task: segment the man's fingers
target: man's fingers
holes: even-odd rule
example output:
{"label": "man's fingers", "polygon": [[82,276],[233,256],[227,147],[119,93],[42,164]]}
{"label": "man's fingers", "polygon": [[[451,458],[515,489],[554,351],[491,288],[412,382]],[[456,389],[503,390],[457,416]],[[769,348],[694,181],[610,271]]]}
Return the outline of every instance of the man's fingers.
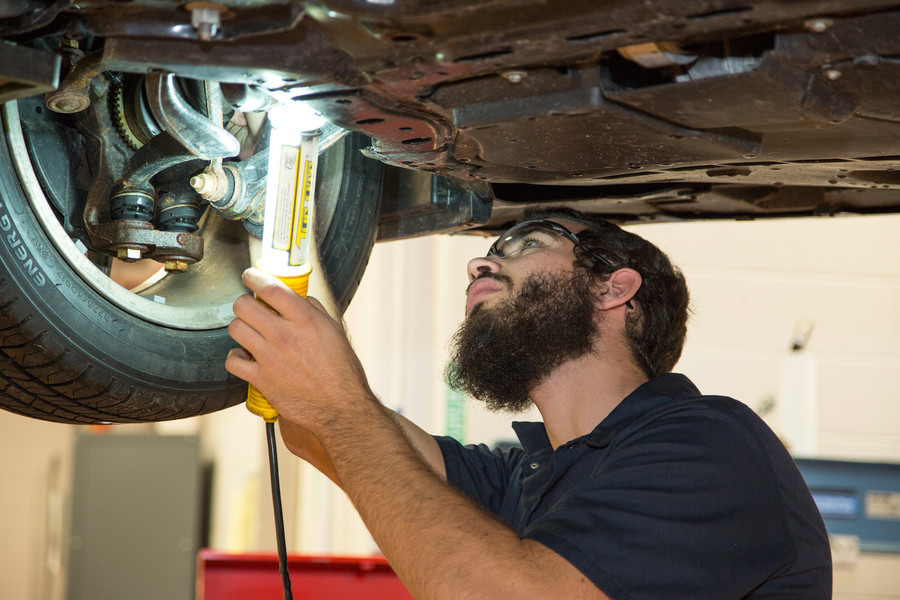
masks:
{"label": "man's fingers", "polygon": [[303,303],[295,292],[277,278],[256,268],[251,268],[244,271],[242,278],[244,284],[255,293],[258,299],[266,303],[270,308],[281,315],[296,314],[303,309]]}
{"label": "man's fingers", "polygon": [[241,348],[235,348],[230,350],[226,358],[225,367],[228,372],[243,380],[248,381],[255,377],[258,371],[258,365],[252,360],[252,356],[245,350]]}
{"label": "man's fingers", "polygon": [[328,308],[323,305],[318,299],[312,296],[308,296],[307,299],[308,303],[314,307],[315,309],[319,311],[331,321],[337,322],[340,319],[336,319],[329,311]]}
{"label": "man's fingers", "polygon": [[315,299],[303,300],[276,278],[255,269],[250,269],[244,273],[244,284],[258,296],[243,295],[233,305],[235,318],[229,326],[229,334],[243,349],[231,351],[226,360],[226,369],[232,374],[253,384],[263,392],[284,418],[295,422],[308,421],[317,415],[323,419],[332,411],[339,410],[337,406],[327,408],[302,399],[314,398],[321,399],[356,382],[357,387],[366,387],[364,374],[339,322],[334,320],[320,302]]}
{"label": "man's fingers", "polygon": [[228,332],[231,338],[246,350],[250,354],[257,353],[265,348],[265,340],[261,332],[240,318],[236,318],[228,325]]}
{"label": "man's fingers", "polygon": [[318,299],[313,296],[308,296],[307,298],[308,302],[314,306],[317,309],[327,314],[327,310],[324,306]]}
{"label": "man's fingers", "polygon": [[229,351],[228,355],[233,355],[235,360],[253,361],[253,357],[251,353],[247,351],[243,348],[234,348]]}

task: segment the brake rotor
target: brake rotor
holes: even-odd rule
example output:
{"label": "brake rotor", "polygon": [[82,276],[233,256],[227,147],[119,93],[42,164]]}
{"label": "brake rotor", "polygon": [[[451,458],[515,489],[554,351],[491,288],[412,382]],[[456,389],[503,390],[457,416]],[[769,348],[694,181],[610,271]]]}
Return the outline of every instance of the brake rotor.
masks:
{"label": "brake rotor", "polygon": [[151,113],[146,97],[143,77],[125,76],[120,82],[115,85],[110,95],[110,109],[116,129],[120,136],[132,149],[136,150],[162,131]]}

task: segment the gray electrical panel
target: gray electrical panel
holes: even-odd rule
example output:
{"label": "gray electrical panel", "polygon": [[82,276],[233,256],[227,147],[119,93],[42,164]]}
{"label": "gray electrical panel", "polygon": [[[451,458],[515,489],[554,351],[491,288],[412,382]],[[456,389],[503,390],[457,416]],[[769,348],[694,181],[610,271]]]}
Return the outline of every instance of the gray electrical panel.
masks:
{"label": "gray electrical panel", "polygon": [[179,436],[90,434],[77,437],[73,487],[71,536],[68,571],[67,600],[193,600],[195,557],[200,544],[203,505],[202,470],[197,436]]}

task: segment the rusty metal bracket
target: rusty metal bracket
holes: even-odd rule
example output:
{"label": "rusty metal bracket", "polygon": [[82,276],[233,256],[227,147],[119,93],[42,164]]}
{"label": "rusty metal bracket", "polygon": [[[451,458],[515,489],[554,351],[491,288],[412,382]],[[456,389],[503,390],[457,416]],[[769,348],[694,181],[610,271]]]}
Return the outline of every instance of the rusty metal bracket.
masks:
{"label": "rusty metal bracket", "polygon": [[102,52],[98,51],[83,57],[77,61],[62,82],[58,90],[48,93],[45,98],[45,102],[48,108],[56,113],[71,114],[80,112],[90,107],[90,89],[92,81],[105,70],[102,64]]}
{"label": "rusty metal bracket", "polygon": [[[165,261],[167,271],[186,272],[188,265],[203,259],[204,247],[202,236],[193,233],[155,230],[151,224],[130,220],[120,220],[97,224],[93,229],[95,234],[102,239],[113,240],[109,247],[115,249],[123,260],[131,260],[143,257],[154,257]],[[129,257],[126,251],[130,249],[138,252]]]}

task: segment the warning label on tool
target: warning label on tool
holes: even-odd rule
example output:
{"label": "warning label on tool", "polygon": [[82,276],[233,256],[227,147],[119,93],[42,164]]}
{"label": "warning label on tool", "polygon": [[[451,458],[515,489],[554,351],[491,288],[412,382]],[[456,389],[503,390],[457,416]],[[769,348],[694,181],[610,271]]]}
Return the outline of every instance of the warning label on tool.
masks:
{"label": "warning label on tool", "polygon": [[290,247],[296,212],[297,193],[300,173],[300,152],[299,148],[288,146],[282,146],[277,191],[277,211],[275,216],[272,246],[278,249],[288,251]]}
{"label": "warning label on tool", "polygon": [[298,195],[299,208],[295,213],[295,228],[294,243],[291,249],[289,260],[289,265],[301,265],[307,260],[307,254],[303,244],[307,236],[309,224],[309,199],[314,165],[305,155],[301,155],[302,167],[302,178],[299,183],[300,187]]}
{"label": "warning label on tool", "polygon": [[312,161],[303,159],[303,173],[300,214],[301,218],[300,226],[297,231],[297,245],[300,245],[301,240],[307,237],[309,212],[309,200],[311,189],[313,184],[314,166]]}

